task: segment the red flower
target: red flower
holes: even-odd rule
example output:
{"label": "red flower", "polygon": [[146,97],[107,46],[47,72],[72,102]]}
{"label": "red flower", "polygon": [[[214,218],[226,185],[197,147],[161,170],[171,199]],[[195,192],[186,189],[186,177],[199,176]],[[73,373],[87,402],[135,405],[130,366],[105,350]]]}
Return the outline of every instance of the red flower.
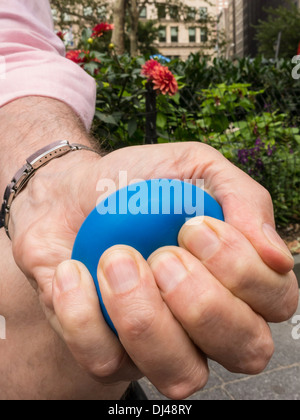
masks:
{"label": "red flower", "polygon": [[157,61],[152,59],[145,63],[142,67],[142,75],[147,76],[148,80],[153,82],[154,90],[159,90],[164,95],[168,94],[168,95],[172,96],[176,94],[178,90],[178,85],[176,80],[174,76],[168,67],[164,66]]}
{"label": "red flower", "polygon": [[86,62],[87,62],[87,60],[85,56],[84,57],[80,57],[81,53],[88,54],[89,52],[81,50],[71,50],[66,53],[66,58],[67,58],[74,62],[78,64],[82,64]]}
{"label": "red flower", "polygon": [[154,59],[152,59],[148,61],[142,66],[142,70],[141,74],[148,77],[149,80],[152,80],[154,71],[157,66],[161,66],[161,64],[157,61]]}
{"label": "red flower", "polygon": [[106,23],[99,23],[101,24],[97,24],[93,29],[92,37],[97,38],[95,37],[100,37],[106,32],[110,31],[114,29],[114,25]]}
{"label": "red flower", "polygon": [[[80,67],[84,68],[84,64],[87,63],[92,62],[101,63],[101,61],[100,60],[96,58],[92,58],[89,54],[90,54],[90,51],[78,50],[71,50],[66,53],[66,58],[67,58],[79,65]],[[94,71],[94,75],[96,75],[99,73],[99,69],[96,68]],[[86,54],[85,55],[81,57],[82,53]]]}
{"label": "red flower", "polygon": [[154,90],[160,90],[163,95],[169,94],[168,95],[172,96],[176,94],[178,90],[178,85],[176,80],[174,76],[171,71],[167,67],[163,66],[156,66],[153,73],[153,80]]}
{"label": "red flower", "polygon": [[55,34],[63,41],[64,41],[64,36],[66,34],[61,31],[59,31]]}

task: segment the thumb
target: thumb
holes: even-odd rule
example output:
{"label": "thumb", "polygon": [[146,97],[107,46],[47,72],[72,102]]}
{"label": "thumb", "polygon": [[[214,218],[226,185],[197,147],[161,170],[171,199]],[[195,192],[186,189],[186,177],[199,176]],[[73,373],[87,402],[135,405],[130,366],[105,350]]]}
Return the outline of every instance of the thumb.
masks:
{"label": "thumb", "polygon": [[106,334],[109,330],[104,320],[102,315],[96,290],[93,280],[88,270],[85,265],[78,261],[72,260],[67,260],[58,265],[54,275],[52,289],[52,295],[54,312],[54,316],[51,320],[51,323],[57,332],[61,335],[69,338],[77,335],[80,330],[82,334],[93,335],[94,331],[88,331],[97,324],[97,329]]}
{"label": "thumb", "polygon": [[96,290],[93,280],[88,270],[82,263],[72,260],[62,262],[57,268],[53,282],[53,296],[54,314],[51,320],[51,324],[57,333],[60,335],[67,345],[75,358],[87,371],[96,376],[103,379],[115,374],[121,369],[127,372],[128,368],[132,368],[132,363],[128,363],[128,359],[125,355],[125,352],[118,339],[106,323],[102,315]]}

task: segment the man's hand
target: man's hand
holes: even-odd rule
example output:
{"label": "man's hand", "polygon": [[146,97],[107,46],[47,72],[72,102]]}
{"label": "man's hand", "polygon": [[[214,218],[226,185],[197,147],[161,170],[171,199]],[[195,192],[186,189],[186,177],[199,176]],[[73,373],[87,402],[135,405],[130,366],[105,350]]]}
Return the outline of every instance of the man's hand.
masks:
{"label": "man's hand", "polygon": [[[112,153],[102,158],[86,151],[75,152],[52,162],[38,172],[12,206],[10,230],[16,262],[38,291],[41,303],[52,325],[65,341],[81,366],[102,383],[130,381],[145,375],[162,393],[171,398],[185,398],[205,385],[208,377],[207,357],[215,360],[233,372],[257,373],[264,369],[273,352],[273,343],[267,321],[278,322],[288,319],[296,310],[298,298],[297,282],[292,270],[293,260],[284,244],[275,231],[272,204],[269,194],[258,184],[209,146],[197,143],[177,143],[126,148]],[[146,262],[136,250],[126,246],[116,246],[106,251],[99,263],[98,278],[104,303],[119,334],[119,340],[108,327],[101,313],[93,281],[87,269],[79,262],[69,261],[75,237],[82,223],[96,204],[99,193],[96,188],[99,179],[108,178],[117,183],[120,170],[127,171],[128,180],[157,178],[204,179],[206,190],[222,205],[226,223],[209,218],[199,225],[184,225],[179,236],[180,247],[168,247],[157,250]]]}

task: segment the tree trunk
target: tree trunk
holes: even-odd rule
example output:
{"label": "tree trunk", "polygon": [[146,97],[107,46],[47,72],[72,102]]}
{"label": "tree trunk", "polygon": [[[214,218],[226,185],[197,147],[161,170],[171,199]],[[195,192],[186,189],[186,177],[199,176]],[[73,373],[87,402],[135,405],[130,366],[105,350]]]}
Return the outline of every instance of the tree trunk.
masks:
{"label": "tree trunk", "polygon": [[129,10],[130,20],[130,32],[129,36],[130,40],[130,53],[132,57],[136,57],[138,54],[138,39],[137,41],[138,33],[138,27],[139,11],[137,3],[137,0],[130,0]]}
{"label": "tree trunk", "polygon": [[127,0],[115,0],[113,7],[113,20],[114,28],[112,36],[112,42],[115,46],[115,50],[118,55],[124,54],[125,50],[125,12]]}

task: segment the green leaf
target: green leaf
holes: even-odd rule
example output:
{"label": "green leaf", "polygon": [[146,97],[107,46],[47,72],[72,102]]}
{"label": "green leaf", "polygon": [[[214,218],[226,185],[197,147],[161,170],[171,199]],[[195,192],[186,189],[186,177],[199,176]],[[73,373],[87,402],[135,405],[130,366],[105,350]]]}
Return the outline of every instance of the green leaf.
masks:
{"label": "green leaf", "polygon": [[95,70],[98,69],[98,64],[94,62],[92,62],[84,64],[84,69],[93,75]]}
{"label": "green leaf", "polygon": [[180,101],[180,95],[178,91],[171,99],[178,105],[179,105]]}
{"label": "green leaf", "polygon": [[170,140],[160,137],[158,137],[157,141],[159,144],[164,143],[168,143],[169,141]]}
{"label": "green leaf", "polygon": [[294,138],[297,143],[300,144],[300,135],[295,135]]}
{"label": "green leaf", "polygon": [[234,126],[240,129],[244,129],[247,128],[248,130],[249,126],[249,123],[246,121],[238,121],[234,123]]}
{"label": "green leaf", "polygon": [[166,125],[167,121],[167,119],[165,115],[163,113],[159,112],[157,114],[157,118],[156,122],[158,127],[162,129],[164,129]]}
{"label": "green leaf", "polygon": [[128,123],[128,133],[129,137],[132,137],[136,131],[137,129],[137,120],[135,118],[131,119]]}
{"label": "green leaf", "polygon": [[108,124],[117,125],[117,123],[113,116],[112,115],[108,115],[101,112],[97,110],[95,112],[95,116],[101,120],[103,122]]}
{"label": "green leaf", "polygon": [[229,126],[229,121],[227,117],[223,114],[218,114],[220,115],[216,115],[213,117],[211,126],[213,130],[220,133],[226,130]]}

